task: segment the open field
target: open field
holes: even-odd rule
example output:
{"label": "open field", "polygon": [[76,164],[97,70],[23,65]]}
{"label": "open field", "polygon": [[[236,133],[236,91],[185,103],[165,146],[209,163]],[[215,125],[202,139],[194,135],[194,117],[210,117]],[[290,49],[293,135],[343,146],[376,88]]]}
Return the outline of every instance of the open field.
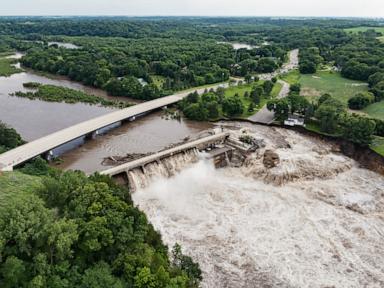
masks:
{"label": "open field", "polygon": [[298,70],[292,70],[291,72],[283,74],[280,78],[284,81],[290,84],[290,85],[298,83],[300,80],[301,75],[300,74]]}
{"label": "open field", "polygon": [[237,86],[232,86],[226,89],[225,92],[225,97],[232,97],[237,93],[240,97],[244,107],[244,110],[243,115],[240,116],[246,118],[254,114],[258,109],[264,105],[264,101],[263,98],[259,107],[255,107],[255,111],[253,112],[248,112],[248,108],[251,102],[252,102],[250,98],[248,98],[244,97],[245,92],[251,92],[253,85],[251,84],[245,84]]}
{"label": "open field", "polygon": [[382,101],[370,105],[363,110],[366,113],[372,117],[379,119],[384,120],[384,101]]}
{"label": "open field", "polygon": [[384,156],[384,137],[380,137],[376,136],[373,142],[370,147],[373,150],[379,154],[383,156]]}
{"label": "open field", "polygon": [[301,74],[296,70],[282,76],[283,80],[291,84],[300,83],[302,87],[301,95],[305,96],[312,100],[315,100],[323,94],[328,93],[342,101],[342,102],[347,103],[348,99],[360,92],[367,91],[368,87],[366,83],[360,81],[350,80],[342,77],[339,72],[319,71],[314,74]]}
{"label": "open field", "polygon": [[383,36],[378,37],[376,38],[382,42],[384,42],[384,31],[384,27],[374,27],[362,26],[360,27],[351,28],[343,29],[347,32],[354,33],[364,32],[370,29],[374,29],[377,32],[379,32],[383,34]]}
{"label": "open field", "polygon": [[[242,101],[244,108],[244,112],[242,116],[241,114],[241,118],[247,118],[251,116],[256,113],[259,109],[265,105],[268,100],[263,97],[259,105],[254,108],[256,109],[252,112],[248,112],[248,108],[251,102],[252,102],[251,98],[248,98],[244,97],[245,92],[247,92],[251,93],[252,89],[252,87],[257,83],[254,83],[250,84],[245,84],[237,86],[233,86],[226,89],[225,94],[226,97],[232,97],[237,93],[240,97]],[[278,83],[276,83],[273,88],[272,92],[271,93],[271,97],[276,97],[279,93],[282,88],[282,84]],[[263,81],[259,81],[258,83],[259,85],[263,83]]]}
{"label": "open field", "polygon": [[368,30],[373,29],[378,32],[380,32],[384,34],[384,26],[382,27],[373,27],[363,26],[359,26],[361,27],[357,27],[344,29],[344,31],[354,33],[364,32]]}

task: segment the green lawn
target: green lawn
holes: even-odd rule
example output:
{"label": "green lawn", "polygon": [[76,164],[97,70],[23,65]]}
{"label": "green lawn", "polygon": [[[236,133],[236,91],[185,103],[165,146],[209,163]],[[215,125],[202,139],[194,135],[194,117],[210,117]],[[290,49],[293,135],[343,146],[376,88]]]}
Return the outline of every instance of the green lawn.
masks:
{"label": "green lawn", "polygon": [[5,58],[0,58],[0,76],[9,76],[13,74],[21,72],[22,70],[11,65],[16,61],[18,60]]}
{"label": "green lawn", "polygon": [[271,97],[273,98],[277,97],[281,90],[283,86],[281,83],[277,82],[276,82],[273,88],[271,93]]}
{"label": "green lawn", "polygon": [[365,108],[363,111],[372,117],[379,119],[384,120],[384,99],[383,101],[372,104]]}
{"label": "green lawn", "polygon": [[[255,110],[252,112],[248,112],[248,108],[250,104],[253,101],[249,98],[245,98],[244,96],[245,92],[251,92],[253,86],[257,83],[254,83],[250,84],[245,84],[237,86],[233,86],[226,89],[225,92],[225,97],[232,97],[237,93],[240,97],[242,101],[244,108],[244,113],[238,118],[247,118],[253,115],[262,107],[267,103],[268,99],[262,98],[260,103],[259,106],[255,107]],[[282,84],[278,83],[276,83],[273,88],[272,92],[271,93],[271,97],[276,97],[279,93],[282,87]],[[259,81],[258,83],[259,85],[263,83],[263,81]]]}
{"label": "green lawn", "polygon": [[242,84],[244,85],[234,86],[230,87],[225,90],[225,97],[232,97],[237,93],[240,97],[244,107],[244,112],[240,117],[248,118],[248,117],[252,115],[262,106],[256,107],[254,112],[248,112],[248,108],[251,102],[251,98],[245,98],[244,96],[245,92],[251,92],[253,85],[254,84]]}
{"label": "green lawn", "polygon": [[[384,26],[379,27],[375,27],[361,26],[362,27],[357,27],[344,29],[344,31],[352,33],[355,33],[364,32],[370,29],[374,29],[377,32],[379,32],[383,34],[384,35]],[[380,36],[381,37],[377,37],[377,39],[383,42],[384,42],[384,36]]]}
{"label": "green lawn", "polygon": [[384,137],[381,137],[375,136],[375,138],[373,142],[370,147],[373,150],[379,154],[383,156],[384,156]]}
{"label": "green lawn", "polygon": [[7,203],[12,199],[16,197],[23,197],[32,193],[41,186],[41,178],[27,175],[17,171],[12,172],[5,172],[0,175],[0,208]]}
{"label": "green lawn", "polygon": [[345,103],[347,103],[350,98],[356,94],[360,92],[367,91],[368,87],[366,83],[358,81],[351,80],[344,78],[337,72],[330,72],[320,71],[313,75],[301,75],[300,82],[302,86],[302,90],[301,94],[310,98],[316,98],[320,96],[325,93],[328,93]]}
{"label": "green lawn", "polygon": [[297,70],[286,74],[282,76],[283,80],[291,84],[298,83],[298,81],[301,85],[301,95],[302,95],[312,100],[315,100],[323,94],[328,93],[346,103],[347,103],[348,99],[360,92],[367,91],[368,87],[366,83],[359,81],[350,80],[342,77],[339,72],[325,71],[319,71],[314,74],[300,74]]}
{"label": "green lawn", "polygon": [[297,70],[293,70],[293,71],[286,73],[280,76],[280,78],[291,85],[298,83],[300,79],[300,72]]}

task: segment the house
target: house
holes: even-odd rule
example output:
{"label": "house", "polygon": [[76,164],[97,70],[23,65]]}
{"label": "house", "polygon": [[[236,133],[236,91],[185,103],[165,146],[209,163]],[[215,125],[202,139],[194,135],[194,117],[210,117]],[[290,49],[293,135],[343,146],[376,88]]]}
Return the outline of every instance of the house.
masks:
{"label": "house", "polygon": [[288,119],[284,121],[284,124],[288,126],[305,126],[304,119],[304,118],[298,115],[294,114],[290,114],[288,117]]}

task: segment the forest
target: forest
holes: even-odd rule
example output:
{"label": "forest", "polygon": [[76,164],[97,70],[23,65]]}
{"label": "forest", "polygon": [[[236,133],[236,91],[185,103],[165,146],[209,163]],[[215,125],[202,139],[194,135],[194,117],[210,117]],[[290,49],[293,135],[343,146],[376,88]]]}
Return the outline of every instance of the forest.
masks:
{"label": "forest", "polygon": [[96,174],[89,177],[78,171],[63,172],[49,167],[44,160],[38,158],[18,171],[0,176],[0,201],[0,287],[81,287],[98,288],[111,287],[115,288],[130,287],[144,288],[155,287],[197,287],[201,278],[201,272],[198,265],[189,257],[182,254],[180,245],[175,245],[171,251],[163,244],[160,236],[149,223],[145,215],[134,206],[127,190],[114,184],[110,178]]}

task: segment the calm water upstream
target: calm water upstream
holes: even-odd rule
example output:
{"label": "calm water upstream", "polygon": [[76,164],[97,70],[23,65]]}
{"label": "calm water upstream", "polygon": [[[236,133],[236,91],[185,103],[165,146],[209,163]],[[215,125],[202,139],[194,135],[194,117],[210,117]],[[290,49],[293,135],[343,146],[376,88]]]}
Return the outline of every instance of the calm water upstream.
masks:
{"label": "calm water upstream", "polygon": [[[46,102],[38,100],[32,100],[10,96],[9,94],[19,91],[28,91],[23,87],[23,83],[30,82],[36,82],[69,88],[110,99],[134,102],[130,99],[119,97],[111,97],[103,90],[90,87],[84,85],[67,79],[68,78],[57,76],[47,77],[28,69],[21,73],[14,74],[9,77],[0,77],[0,120],[17,130],[25,140],[30,141],[86,120],[114,111],[116,109],[89,105],[81,103],[71,104]],[[8,57],[18,59],[24,56],[20,52]]]}
{"label": "calm water upstream", "polygon": [[[62,77],[49,78],[28,69],[24,72],[7,77],[0,77],[0,120],[17,130],[25,140],[30,141],[41,137],[83,121],[114,111],[116,109],[89,105],[80,103],[72,104],[47,102],[9,96],[9,94],[18,91],[27,91],[22,84],[26,82],[36,82],[61,86],[112,99],[128,100],[125,98],[109,97],[105,91],[86,86]],[[162,118],[162,112],[156,112],[131,123],[127,123],[105,135],[88,142],[83,146],[62,156],[64,162],[59,166],[64,169],[78,169],[90,172],[106,169],[101,163],[104,157],[113,156],[123,156],[129,153],[143,153],[154,152],[174,143],[180,142],[186,136],[195,134],[210,127],[210,125],[186,120],[166,120]],[[18,59],[22,57],[21,52],[9,57]]]}
{"label": "calm water upstream", "polygon": [[185,119],[177,120],[167,120],[163,117],[163,112],[159,111],[138,119],[133,122],[127,123],[116,129],[112,130],[107,134],[96,138],[87,142],[81,147],[65,154],[60,157],[64,162],[57,166],[62,169],[75,169],[84,171],[88,173],[105,170],[108,166],[102,166],[103,158],[111,156],[124,156],[133,153],[145,153],[156,152],[172,144],[178,143],[188,136],[194,136],[205,130],[213,127],[211,124],[191,121]]}

